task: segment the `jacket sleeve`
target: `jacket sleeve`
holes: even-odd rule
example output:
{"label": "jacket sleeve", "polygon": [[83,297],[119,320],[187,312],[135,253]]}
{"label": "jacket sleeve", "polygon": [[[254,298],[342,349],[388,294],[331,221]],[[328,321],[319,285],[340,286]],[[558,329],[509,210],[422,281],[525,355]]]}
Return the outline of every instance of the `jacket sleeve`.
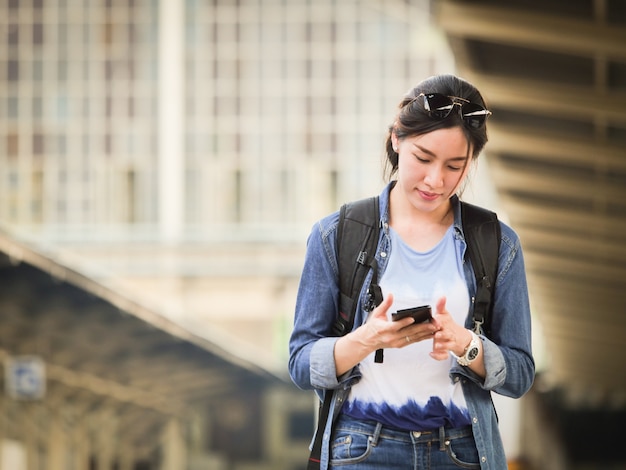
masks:
{"label": "jacket sleeve", "polygon": [[333,389],[338,388],[351,377],[350,372],[338,380],[334,360],[334,346],[338,338],[331,336],[332,327],[338,313],[339,288],[338,283],[338,270],[335,251],[335,241],[338,212],[322,220],[315,225],[308,239],[306,254],[297,296],[293,329],[289,344],[289,373],[294,383],[301,389]]}
{"label": "jacket sleeve", "polygon": [[519,239],[511,228],[502,223],[502,235],[498,274],[494,297],[494,303],[491,321],[491,332],[489,337],[482,336],[485,366],[487,374],[484,380],[480,378],[469,369],[455,365],[452,372],[466,376],[482,388],[513,398],[519,398],[531,388],[535,374],[535,365],[532,353],[530,306],[523,255]]}

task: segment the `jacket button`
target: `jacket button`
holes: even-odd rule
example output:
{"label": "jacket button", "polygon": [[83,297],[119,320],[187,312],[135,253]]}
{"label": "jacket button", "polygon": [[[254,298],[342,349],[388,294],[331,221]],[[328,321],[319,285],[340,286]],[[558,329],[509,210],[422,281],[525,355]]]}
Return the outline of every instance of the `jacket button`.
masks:
{"label": "jacket button", "polygon": [[387,254],[386,252],[381,252],[380,255],[382,258],[386,258]]}

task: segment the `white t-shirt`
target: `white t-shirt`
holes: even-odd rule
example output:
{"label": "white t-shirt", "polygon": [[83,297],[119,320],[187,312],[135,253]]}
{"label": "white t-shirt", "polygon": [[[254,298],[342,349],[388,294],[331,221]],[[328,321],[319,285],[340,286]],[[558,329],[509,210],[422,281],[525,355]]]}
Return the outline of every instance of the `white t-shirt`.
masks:
{"label": "white t-shirt", "polygon": [[[442,425],[456,427],[470,425],[470,419],[460,383],[452,383],[449,374],[452,357],[442,362],[429,357],[433,344],[433,340],[424,340],[399,349],[394,348],[384,349],[384,363],[374,363],[374,352],[360,363],[362,378],[352,389],[342,411],[355,418],[373,420],[398,429],[413,430],[425,430],[437,428]],[[443,296],[447,298],[446,307],[457,323],[463,324],[469,308],[469,296],[460,256],[456,252],[452,225],[437,245],[427,252],[417,252],[407,245],[394,230],[390,228],[392,248],[389,261],[380,283],[384,296],[392,292],[395,301],[389,311],[389,321],[392,313],[400,309],[430,304],[435,316],[437,300]]]}

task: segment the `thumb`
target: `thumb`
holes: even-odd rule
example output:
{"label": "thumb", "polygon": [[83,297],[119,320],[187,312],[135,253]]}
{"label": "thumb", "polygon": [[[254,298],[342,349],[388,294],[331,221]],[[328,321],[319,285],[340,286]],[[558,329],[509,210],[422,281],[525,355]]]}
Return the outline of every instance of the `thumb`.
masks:
{"label": "thumb", "polygon": [[381,303],[376,307],[372,313],[372,316],[375,317],[386,320],[387,318],[387,312],[393,303],[393,296],[390,292],[386,297],[384,297]]}
{"label": "thumb", "polygon": [[436,309],[438,314],[442,314],[446,309],[446,302],[447,300],[445,296],[443,296],[437,301],[436,305]]}

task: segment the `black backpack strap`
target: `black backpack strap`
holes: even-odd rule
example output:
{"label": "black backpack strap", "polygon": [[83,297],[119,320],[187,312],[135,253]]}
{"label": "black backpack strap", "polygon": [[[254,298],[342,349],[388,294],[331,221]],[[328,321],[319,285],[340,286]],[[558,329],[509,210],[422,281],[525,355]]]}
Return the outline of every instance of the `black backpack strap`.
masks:
{"label": "black backpack strap", "polygon": [[[336,336],[343,336],[352,330],[359,296],[364,282],[369,270],[373,269],[372,283],[369,288],[368,293],[369,298],[367,308],[371,308],[382,301],[382,292],[377,284],[377,267],[375,256],[379,235],[379,226],[380,222],[378,197],[373,197],[342,205],[340,211],[337,232],[337,256],[339,271],[339,285],[340,289],[339,314],[331,332]],[[330,414],[330,408],[334,392],[333,390],[326,390],[319,411],[317,429],[308,462],[307,470],[318,470],[320,466],[321,451],[323,436]],[[377,351],[376,357],[382,361],[381,351]]]}
{"label": "black backpack strap", "polygon": [[311,450],[307,466],[307,470],[319,470],[321,461],[321,449],[323,441],[323,436],[330,413],[330,407],[334,391],[332,390],[325,390],[324,399],[319,408],[317,428],[314,441]]}
{"label": "black backpack strap", "polygon": [[470,260],[473,268],[477,286],[477,290],[475,298],[473,316],[475,333],[479,333],[481,329],[488,337],[490,333],[492,306],[498,269],[498,263],[501,234],[501,228],[496,214],[483,208],[461,201],[461,217]]}
{"label": "black backpack strap", "polygon": [[340,300],[339,305],[339,315],[333,329],[333,334],[340,337],[352,330],[358,298],[367,275],[370,269],[374,269],[373,282],[377,283],[377,267],[375,256],[379,235],[379,226],[380,222],[378,197],[373,197],[345,204],[341,207],[337,232],[337,256],[339,271]]}

